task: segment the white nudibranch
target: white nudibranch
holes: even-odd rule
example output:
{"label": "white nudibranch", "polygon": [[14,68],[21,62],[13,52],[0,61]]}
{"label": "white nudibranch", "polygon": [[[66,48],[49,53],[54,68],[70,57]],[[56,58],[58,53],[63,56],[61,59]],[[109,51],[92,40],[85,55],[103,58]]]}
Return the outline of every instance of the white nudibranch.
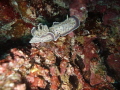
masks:
{"label": "white nudibranch", "polygon": [[45,42],[49,42],[53,40],[55,41],[61,36],[65,36],[71,32],[75,30],[80,26],[80,22],[78,18],[76,16],[72,16],[68,18],[64,21],[59,23],[58,22],[54,22],[51,28],[50,26],[49,29],[47,25],[43,25],[40,23],[37,28],[37,29],[34,27],[32,28],[31,33],[33,37],[29,42],[30,43],[34,43]]}

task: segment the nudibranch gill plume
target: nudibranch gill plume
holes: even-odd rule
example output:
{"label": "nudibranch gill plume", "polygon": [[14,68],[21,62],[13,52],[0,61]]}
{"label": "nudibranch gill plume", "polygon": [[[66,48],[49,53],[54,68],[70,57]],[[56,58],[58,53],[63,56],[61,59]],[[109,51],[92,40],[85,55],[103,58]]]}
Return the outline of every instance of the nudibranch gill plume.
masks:
{"label": "nudibranch gill plume", "polygon": [[65,36],[71,32],[75,30],[80,26],[80,22],[78,18],[76,16],[72,16],[68,18],[62,22],[58,23],[60,22],[54,22],[52,26],[48,28],[48,26],[47,25],[43,25],[40,23],[37,28],[37,29],[34,27],[32,28],[31,33],[33,37],[29,42],[30,43],[34,43],[45,42],[49,42],[53,40],[55,41],[61,36]]}

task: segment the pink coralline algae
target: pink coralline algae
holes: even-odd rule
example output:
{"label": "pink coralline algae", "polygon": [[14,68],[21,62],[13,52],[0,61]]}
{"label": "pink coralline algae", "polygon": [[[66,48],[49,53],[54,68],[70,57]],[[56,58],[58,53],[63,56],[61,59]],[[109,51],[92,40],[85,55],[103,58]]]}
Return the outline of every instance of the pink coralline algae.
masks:
{"label": "pink coralline algae", "polygon": [[[71,90],[72,87],[72,89],[85,90],[91,90],[96,89],[94,90],[99,90],[98,87],[100,88],[104,87],[106,88],[110,87],[114,90],[114,88],[111,83],[113,83],[114,79],[107,75],[106,68],[105,66],[98,55],[99,54],[94,51],[98,49],[97,48],[92,41],[97,37],[87,37],[87,35],[84,39],[85,43],[83,43],[84,47],[79,46],[75,44],[71,47],[70,43],[72,39],[69,38],[69,40],[65,42],[63,41],[69,37],[69,36],[65,37],[62,37],[58,39],[58,41],[44,44],[36,44],[32,45],[31,50],[30,48],[22,49],[13,48],[4,60],[1,60],[0,72],[1,80],[1,85],[5,84],[4,85],[1,89],[9,88],[13,89],[19,87],[24,89],[22,90],[28,89],[35,90],[39,90],[40,88],[53,90],[64,89]],[[10,77],[14,79],[15,80],[12,80],[6,77]],[[84,64],[80,66],[80,62]],[[5,81],[8,81],[9,79],[9,84]],[[90,50],[89,51],[88,53],[86,49]],[[12,86],[8,86],[12,84],[14,85]],[[88,81],[90,82],[86,82],[86,80]],[[4,77],[1,76],[4,75]],[[18,84],[16,83],[19,82]]]}
{"label": "pink coralline algae", "polygon": [[70,16],[73,16],[74,15],[78,17],[80,21],[84,21],[87,17],[87,13],[86,4],[87,4],[85,0],[72,0],[74,1],[70,3]]}

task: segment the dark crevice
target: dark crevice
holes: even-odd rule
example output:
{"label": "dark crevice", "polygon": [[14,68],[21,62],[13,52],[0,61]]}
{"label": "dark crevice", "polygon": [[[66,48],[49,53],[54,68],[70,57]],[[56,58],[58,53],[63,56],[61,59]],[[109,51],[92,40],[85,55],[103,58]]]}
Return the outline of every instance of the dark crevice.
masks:
{"label": "dark crevice", "polygon": [[69,80],[73,87],[73,89],[71,90],[76,90],[78,86],[79,82],[76,76],[70,76]]}
{"label": "dark crevice", "polygon": [[83,73],[83,71],[82,71],[84,68],[85,67],[83,61],[81,57],[77,55],[76,60],[75,58],[75,63],[79,68],[80,72]]}
{"label": "dark crevice", "polygon": [[[29,46],[29,48],[31,48],[29,43],[25,43],[22,39],[18,39],[14,40],[10,39],[12,40],[9,40],[3,43],[0,43],[0,59],[3,59],[8,52],[10,52],[10,49],[13,48],[18,48],[18,49],[22,47]],[[28,48],[24,49],[27,51],[26,49]],[[29,42],[28,40],[27,42]]]}

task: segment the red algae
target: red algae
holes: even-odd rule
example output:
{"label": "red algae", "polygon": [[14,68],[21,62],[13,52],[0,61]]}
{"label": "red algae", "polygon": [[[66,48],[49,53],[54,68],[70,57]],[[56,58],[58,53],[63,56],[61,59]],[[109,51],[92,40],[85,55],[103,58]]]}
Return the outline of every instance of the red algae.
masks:
{"label": "red algae", "polygon": [[10,22],[19,17],[19,14],[14,11],[13,7],[10,6],[9,0],[1,0],[0,3],[0,9],[1,7],[0,12],[0,21],[4,22],[2,23],[6,23]]}
{"label": "red algae", "polygon": [[[24,51],[24,49],[19,49],[15,48],[11,49],[11,55],[8,55],[7,60],[8,58],[9,62],[5,62],[1,63],[1,68],[0,66],[1,72],[1,76],[3,71],[6,75],[7,76],[14,74],[16,71],[16,75],[19,71],[21,73],[20,75],[22,76],[19,77],[26,79],[28,83],[29,81],[29,86],[26,85],[26,82],[22,82],[21,80],[21,84],[25,85],[24,88],[29,88],[32,90],[41,88],[44,89],[48,88],[52,90],[58,90],[59,88],[66,89],[64,88],[71,90],[70,88],[75,88],[79,90],[92,90],[94,89],[99,90],[97,86],[96,88],[96,85],[100,85],[99,88],[106,87],[106,88],[111,87],[114,89],[111,84],[111,83],[115,81],[109,76],[106,73],[105,65],[100,62],[102,60],[90,60],[94,58],[99,59],[101,59],[100,58],[97,53],[95,53],[96,48],[93,42],[90,44],[91,41],[94,40],[94,37],[85,37],[88,38],[84,41],[87,42],[82,44],[87,45],[83,47],[85,48],[81,48],[80,46],[76,46],[76,44],[70,49],[76,50],[77,52],[75,55],[75,57],[71,59],[71,54],[69,57],[69,54],[63,54],[65,53],[69,53],[67,49],[66,48],[62,48],[61,45],[56,47],[56,43],[64,43],[59,40],[53,43],[52,45],[52,52],[50,48],[43,46],[35,46],[30,49],[30,54],[26,54]],[[86,66],[82,69],[79,67],[79,64],[76,65],[75,59],[77,59],[77,55],[83,60],[83,64]],[[76,87],[74,87],[74,84],[70,81],[70,77],[74,75],[77,79]],[[82,73],[90,71],[90,75],[91,76],[87,77],[90,83],[86,82],[86,76]],[[54,51],[60,48],[62,49],[62,53],[58,55],[58,53]],[[88,46],[90,50],[88,51],[90,52],[84,51],[87,47],[86,46]],[[70,48],[70,45],[64,44],[62,44],[62,47],[68,45],[66,46]],[[10,83],[14,83],[16,87],[18,85],[14,82],[10,80]],[[55,64],[58,62],[58,56],[59,58],[59,64]],[[14,85],[13,87],[9,87],[11,88],[15,88]],[[97,77],[98,80],[94,79]],[[46,45],[48,44],[50,43],[46,43]],[[21,78],[15,77],[19,79]],[[5,86],[7,83],[7,82],[3,82],[6,83]],[[87,60],[89,61],[84,61]],[[9,67],[9,72],[8,70]],[[14,69],[13,67],[14,65]],[[107,87],[106,85],[107,83]],[[91,86],[92,84],[92,88]]]}

